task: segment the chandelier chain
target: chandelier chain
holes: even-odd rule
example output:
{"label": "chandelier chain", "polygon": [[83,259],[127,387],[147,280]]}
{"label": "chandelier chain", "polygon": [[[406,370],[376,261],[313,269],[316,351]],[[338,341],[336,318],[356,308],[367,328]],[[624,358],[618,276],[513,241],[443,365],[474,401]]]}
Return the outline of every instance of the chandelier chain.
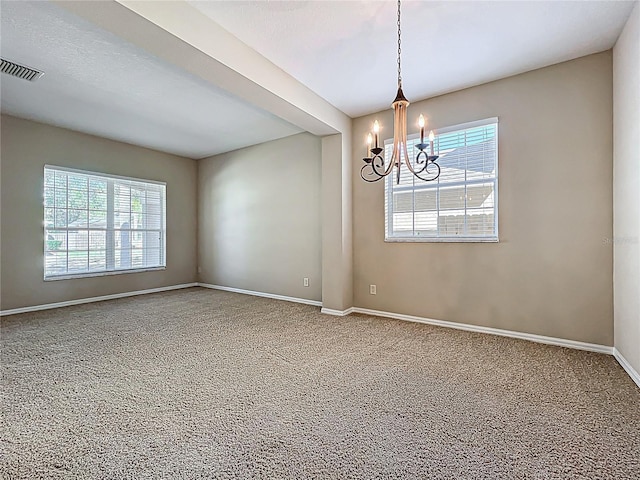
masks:
{"label": "chandelier chain", "polygon": [[398,88],[402,87],[401,66],[401,0],[398,0],[397,28],[398,28],[398,58],[397,62],[398,68]]}

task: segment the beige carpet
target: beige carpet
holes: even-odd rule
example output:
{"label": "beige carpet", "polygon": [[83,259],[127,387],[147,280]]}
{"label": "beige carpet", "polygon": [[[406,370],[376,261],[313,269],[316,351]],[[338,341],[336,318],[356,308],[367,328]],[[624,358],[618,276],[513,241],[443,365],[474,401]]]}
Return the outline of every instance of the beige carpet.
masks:
{"label": "beige carpet", "polygon": [[370,479],[375,478],[640,479],[640,391],[610,356],[536,344],[528,342],[359,315],[342,318],[321,315],[315,307],[203,289],[190,289],[2,318],[2,427],[0,477],[5,478],[94,478],[121,479],[167,478]]}

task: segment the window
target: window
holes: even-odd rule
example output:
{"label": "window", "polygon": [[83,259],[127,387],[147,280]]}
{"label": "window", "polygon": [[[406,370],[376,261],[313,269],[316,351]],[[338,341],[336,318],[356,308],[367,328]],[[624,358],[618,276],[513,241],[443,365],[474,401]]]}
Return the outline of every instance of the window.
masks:
{"label": "window", "polygon": [[[440,157],[437,161],[441,168],[441,173],[437,181],[425,182],[414,177],[405,166],[398,185],[395,175],[389,175],[385,180],[385,241],[498,241],[497,210],[497,126],[498,118],[493,118],[438,130],[434,143],[434,153]],[[407,138],[408,155],[413,159],[419,151],[414,147],[419,141],[418,135]],[[385,158],[390,160],[392,151],[392,140],[386,140],[385,145]]]}
{"label": "window", "polygon": [[52,279],[121,273],[128,271],[166,267],[165,193],[167,184],[157,182],[97,174],[58,167],[44,166],[44,279]]}

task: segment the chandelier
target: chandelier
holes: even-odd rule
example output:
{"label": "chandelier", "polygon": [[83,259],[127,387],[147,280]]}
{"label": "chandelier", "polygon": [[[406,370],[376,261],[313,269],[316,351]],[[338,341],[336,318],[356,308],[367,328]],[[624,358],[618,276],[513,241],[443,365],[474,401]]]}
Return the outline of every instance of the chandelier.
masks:
{"label": "chandelier", "polygon": [[[429,145],[424,142],[425,120],[422,113],[419,117],[418,124],[420,128],[420,143],[415,146],[419,151],[414,160],[410,160],[407,150],[407,109],[409,102],[404,95],[402,89],[401,64],[401,0],[397,1],[398,53],[397,63],[398,67],[398,88],[396,97],[392,104],[394,112],[394,131],[393,146],[391,159],[386,167],[382,154],[384,149],[379,146],[379,136],[380,126],[377,120],[373,124],[373,135],[369,133],[367,139],[367,156],[362,160],[366,163],[361,170],[361,178],[368,182],[375,182],[392,173],[394,167],[397,167],[397,183],[400,183],[401,165],[403,161],[410,172],[416,177],[424,181],[434,181],[440,176],[440,166],[435,162],[439,157],[434,154],[434,135],[432,130],[429,134]],[[425,150],[430,147],[429,155]]]}

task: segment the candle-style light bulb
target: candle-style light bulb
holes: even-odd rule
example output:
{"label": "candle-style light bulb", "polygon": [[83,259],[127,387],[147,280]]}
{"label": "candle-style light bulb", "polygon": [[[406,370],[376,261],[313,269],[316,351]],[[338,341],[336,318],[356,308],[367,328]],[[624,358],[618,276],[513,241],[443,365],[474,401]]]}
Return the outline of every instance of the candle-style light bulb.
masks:
{"label": "candle-style light bulb", "polygon": [[371,157],[370,156],[370,152],[372,144],[372,136],[370,132],[367,137],[366,157],[367,158]]}
{"label": "candle-style light bulb", "polygon": [[418,120],[418,122],[420,129],[420,143],[423,144],[424,142],[424,132],[425,120],[423,115],[421,113]]}
{"label": "candle-style light bulb", "polygon": [[379,129],[380,129],[378,121],[376,120],[373,127],[375,144],[375,148],[378,148],[379,140],[379,135],[378,137]]}
{"label": "candle-style light bulb", "polygon": [[434,139],[435,137],[433,131],[430,131],[429,136],[430,146],[430,150],[431,156],[434,156]]}

